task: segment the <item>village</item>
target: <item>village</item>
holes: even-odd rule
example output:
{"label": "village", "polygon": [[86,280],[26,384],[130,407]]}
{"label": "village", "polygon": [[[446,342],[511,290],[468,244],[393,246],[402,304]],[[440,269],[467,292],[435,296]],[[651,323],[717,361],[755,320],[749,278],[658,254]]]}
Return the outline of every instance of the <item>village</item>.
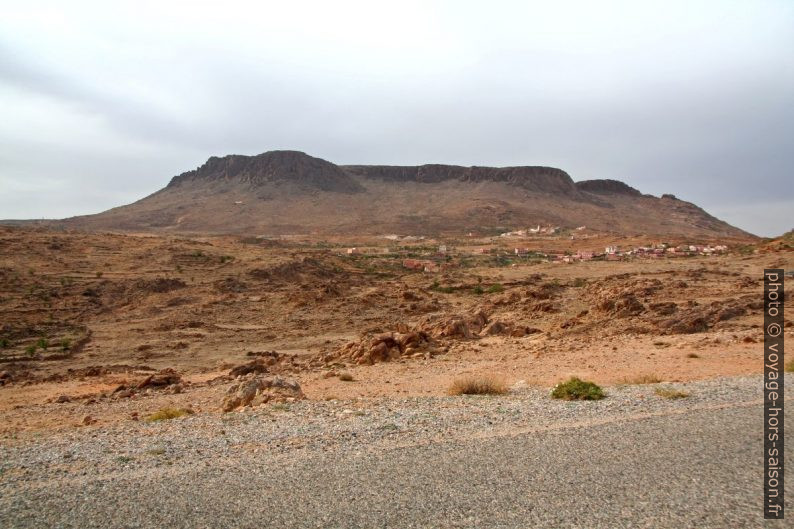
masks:
{"label": "village", "polygon": [[[383,236],[390,241],[401,241],[410,244],[398,247],[366,246],[347,247],[341,255],[377,258],[375,257],[398,259],[404,269],[433,273],[441,272],[447,269],[477,265],[510,266],[546,262],[550,263],[571,264],[586,261],[625,261],[637,259],[662,259],[713,256],[729,252],[729,244],[655,242],[643,244],[629,243],[621,245],[612,243],[605,246],[595,247],[596,242],[609,239],[600,234],[583,234],[584,225],[569,231],[556,226],[538,227],[529,229],[502,233],[497,237],[477,240],[481,244],[475,244],[471,241],[459,241],[455,244],[438,241],[422,236]],[[582,246],[570,241],[580,241]],[[470,232],[467,237],[474,237]],[[561,240],[568,244],[561,245]],[[576,235],[568,235],[575,231]]]}

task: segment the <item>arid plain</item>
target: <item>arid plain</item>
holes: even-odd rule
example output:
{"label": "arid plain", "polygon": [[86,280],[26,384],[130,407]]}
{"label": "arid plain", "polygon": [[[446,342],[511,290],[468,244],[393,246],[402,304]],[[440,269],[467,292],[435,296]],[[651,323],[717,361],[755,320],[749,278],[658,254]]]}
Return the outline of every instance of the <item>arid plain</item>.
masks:
{"label": "arid plain", "polygon": [[[62,231],[43,228],[0,228],[0,315],[3,347],[0,351],[0,428],[4,436],[19,436],[52,429],[92,428],[113,423],[142,420],[163,409],[183,409],[204,415],[246,408],[227,404],[229,388],[247,377],[265,375],[297,383],[301,389],[284,388],[267,406],[299,398],[366,403],[367,399],[444,395],[455,380],[467,376],[492,376],[512,387],[548,388],[573,375],[609,386],[683,381],[762,372],[762,269],[794,267],[794,255],[787,241],[725,241],[729,249],[721,255],[553,262],[533,256],[516,256],[514,247],[524,246],[562,254],[614,245],[626,248],[655,242],[590,233],[587,238],[551,237],[517,241],[497,237],[407,240],[302,237],[263,239],[229,236],[199,237]],[[438,271],[410,270],[412,258],[438,262]],[[787,309],[786,334],[792,335],[791,308]]]}

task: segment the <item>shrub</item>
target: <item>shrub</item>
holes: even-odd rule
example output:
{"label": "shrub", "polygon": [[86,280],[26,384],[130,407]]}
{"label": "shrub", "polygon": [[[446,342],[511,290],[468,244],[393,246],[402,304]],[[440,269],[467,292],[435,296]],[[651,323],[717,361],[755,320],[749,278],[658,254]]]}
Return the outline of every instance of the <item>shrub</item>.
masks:
{"label": "shrub", "polygon": [[567,400],[598,400],[603,399],[605,395],[601,387],[592,382],[582,380],[576,377],[571,377],[570,379],[555,386],[551,394],[552,398]]}
{"label": "shrub", "polygon": [[0,341],[0,348],[5,349],[10,347],[10,341],[6,338],[1,338]]}
{"label": "shrub", "polygon": [[504,381],[499,378],[492,376],[470,376],[454,380],[447,392],[451,395],[501,395],[508,393],[508,388]]}
{"label": "shrub", "polygon": [[484,289],[479,285],[478,285],[473,288],[473,293],[476,295],[481,295],[484,293]]}
{"label": "shrub", "polygon": [[40,338],[36,343],[36,347],[38,348],[45,349],[45,350],[49,348],[49,341],[45,338]]}
{"label": "shrub", "polygon": [[146,418],[147,421],[152,422],[167,420],[194,414],[195,412],[188,408],[162,408]]}
{"label": "shrub", "polygon": [[35,344],[31,344],[33,345],[28,345],[25,349],[26,354],[30,356],[34,355],[36,352],[38,348]]}
{"label": "shrub", "polygon": [[699,355],[695,353],[690,353],[685,356],[688,358],[696,359],[701,357]]}
{"label": "shrub", "polygon": [[490,286],[487,291],[489,293],[500,293],[504,291],[504,286],[498,283],[497,283]]}
{"label": "shrub", "polygon": [[102,271],[98,271],[95,274],[97,279],[98,278],[102,278],[103,274],[103,272]]}
{"label": "shrub", "polygon": [[587,283],[587,279],[579,277],[578,277],[573,281],[572,286],[578,288],[584,287]]}
{"label": "shrub", "polygon": [[652,384],[657,384],[663,381],[657,376],[652,374],[643,374],[645,375],[640,375],[633,378],[625,378],[624,381],[625,384],[635,385]]}
{"label": "shrub", "polygon": [[62,351],[67,351],[71,349],[71,340],[67,338],[63,338],[60,342],[60,344]]}
{"label": "shrub", "polygon": [[678,390],[671,388],[656,388],[655,391],[656,395],[668,399],[678,399],[685,398],[689,397],[689,393]]}
{"label": "shrub", "polygon": [[344,381],[352,381],[355,379],[354,378],[351,373],[346,372],[344,372],[339,375],[339,380]]}

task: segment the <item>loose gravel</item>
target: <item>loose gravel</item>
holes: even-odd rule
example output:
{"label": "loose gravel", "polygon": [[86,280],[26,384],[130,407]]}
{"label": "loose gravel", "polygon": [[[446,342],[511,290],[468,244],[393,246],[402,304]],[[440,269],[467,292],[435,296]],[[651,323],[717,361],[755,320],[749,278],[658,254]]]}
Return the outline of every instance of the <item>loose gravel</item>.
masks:
{"label": "loose gravel", "polygon": [[[109,426],[93,426],[41,435],[20,434],[4,436],[0,445],[0,527],[254,527],[257,506],[263,509],[258,518],[285,527],[433,527],[441,525],[473,527],[644,526],[609,522],[620,516],[625,484],[612,488],[599,482],[597,475],[615,473],[605,452],[611,446],[624,446],[626,455],[637,445],[667,440],[683,454],[701,458],[683,440],[699,443],[701,431],[719,435],[714,417],[726,417],[725,432],[744,432],[755,413],[760,444],[762,380],[758,375],[684,383],[609,387],[604,401],[569,402],[550,399],[549,388],[517,387],[510,395],[331,401],[308,401],[264,406],[228,414],[201,414],[153,423],[132,421]],[[527,511],[527,499],[565,493],[544,488],[561,485],[559,478],[547,482],[535,473],[556,458],[562,463],[582,465],[582,479],[593,481],[591,490],[582,486],[575,469],[567,468],[563,481],[582,497],[573,519],[538,503]],[[696,523],[691,512],[698,476],[709,482],[685,461],[670,465],[686,475],[670,475],[665,479],[680,480],[685,492],[678,507],[645,505],[651,514],[657,509],[680,509],[676,517],[643,517],[656,523],[648,527],[687,526],[710,527],[708,518]],[[736,484],[724,484],[729,496],[721,497],[713,483],[703,502],[741,510],[716,519],[738,524],[750,506],[726,502]],[[726,449],[726,459],[716,463],[707,459],[691,464],[734,466],[740,483],[747,479],[746,462],[730,460],[730,448],[738,454],[745,446],[741,443]],[[357,512],[367,508],[364,500],[338,502],[329,484],[370,496],[378,512]],[[637,469],[650,501],[663,501],[639,460]],[[688,398],[672,400],[656,396],[658,386],[689,392]],[[447,525],[440,511],[471,502],[470,513],[450,512]],[[658,456],[638,453],[632,457],[653,458],[655,473],[665,468]],[[760,482],[760,467],[751,466],[751,483]],[[760,485],[747,493],[760,498]],[[749,448],[751,454],[760,453],[761,444]],[[354,510],[346,513],[338,508],[343,504]],[[590,431],[599,431],[598,439],[588,437]],[[469,462],[476,473],[465,475]],[[318,503],[319,497],[337,505]],[[500,468],[498,478],[489,469]],[[636,500],[624,509],[637,508]]]}

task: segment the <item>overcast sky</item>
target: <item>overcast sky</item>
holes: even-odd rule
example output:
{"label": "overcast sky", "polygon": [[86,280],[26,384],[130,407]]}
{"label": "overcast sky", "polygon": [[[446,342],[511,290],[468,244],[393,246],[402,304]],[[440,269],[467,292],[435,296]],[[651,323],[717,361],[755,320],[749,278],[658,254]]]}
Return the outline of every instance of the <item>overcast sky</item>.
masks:
{"label": "overcast sky", "polygon": [[794,1],[529,1],[269,2],[65,1],[0,0],[0,218],[60,217],[97,212],[141,198],[165,185],[172,176],[200,165],[211,155],[254,154],[274,149],[296,149],[337,163],[503,165],[550,165],[564,169],[576,180],[613,177],[651,194],[674,193],[737,226],[761,235],[776,235],[794,227]]}

